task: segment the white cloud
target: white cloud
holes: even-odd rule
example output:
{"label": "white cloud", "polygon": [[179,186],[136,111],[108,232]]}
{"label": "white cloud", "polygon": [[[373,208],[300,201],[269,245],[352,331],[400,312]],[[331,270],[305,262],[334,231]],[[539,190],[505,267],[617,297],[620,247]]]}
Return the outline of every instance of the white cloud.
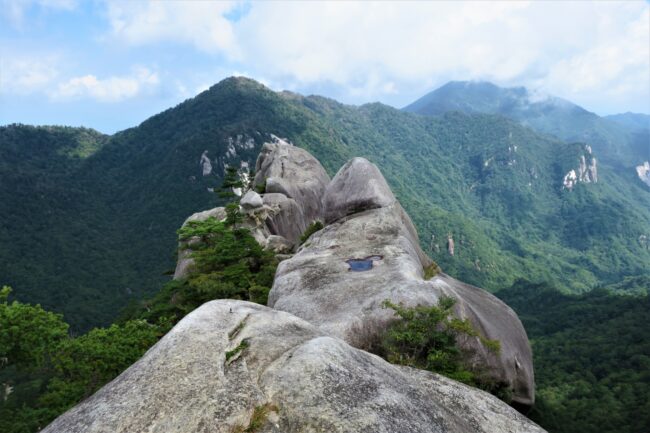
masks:
{"label": "white cloud", "polygon": [[232,24],[224,15],[236,8],[237,3],[224,1],[218,2],[159,1],[137,2],[108,2],[107,7],[108,16],[113,36],[133,45],[141,45],[156,42],[173,42],[188,43],[205,52],[224,52],[232,56],[236,55],[237,51]]}
{"label": "white cloud", "polygon": [[502,85],[529,85],[562,96],[583,99],[592,93],[618,92],[622,98],[638,98],[639,93],[650,98],[648,78],[650,71],[650,25],[647,2],[428,2],[397,3],[309,2],[267,3],[259,2],[235,25],[235,33],[247,67],[253,64],[271,80],[296,81],[305,85],[328,82],[345,89],[353,100],[385,97],[399,89],[420,92],[449,80],[476,79],[490,80]]}
{"label": "white cloud", "polygon": [[160,81],[157,73],[143,67],[136,67],[131,75],[125,76],[113,76],[103,79],[99,79],[94,75],[87,75],[72,78],[65,82],[59,84],[55,90],[49,93],[51,98],[57,100],[65,100],[81,98],[91,98],[101,102],[118,102],[138,95],[157,86]]}
{"label": "white cloud", "polygon": [[54,81],[58,74],[58,58],[53,55],[46,55],[35,57],[29,57],[12,54],[0,56],[0,93],[27,94],[43,90]]}
{"label": "white cloud", "polygon": [[[550,72],[546,78],[546,86],[568,95],[579,95],[589,92],[595,92],[612,97],[624,96],[648,88],[647,84],[650,79],[650,15],[647,9],[636,19],[620,27],[617,37],[599,38],[592,47],[584,51],[577,52],[571,56],[560,60],[551,67]],[[612,25],[610,16],[604,14],[601,18],[605,25]]]}
{"label": "white cloud", "polygon": [[13,27],[20,28],[24,28],[25,14],[31,7],[37,6],[43,9],[66,10],[70,11],[76,8],[77,4],[77,0],[0,0],[0,16],[4,16],[11,23]]}
{"label": "white cloud", "polygon": [[[158,90],[186,98],[238,70],[276,89],[322,93],[354,104],[378,100],[401,106],[447,80],[489,80],[501,85],[524,85],[544,93],[564,97],[594,110],[615,105],[623,109],[650,110],[650,43],[650,4],[644,2],[256,2],[125,1],[104,3],[108,31],[100,39],[107,55],[123,55],[115,64],[154,61],[169,87]],[[55,99],[90,97],[104,102],[132,97],[157,86],[136,73],[100,78],[94,69],[85,69],[90,75],[67,71],[91,60],[97,47],[81,52],[79,61],[60,62],[67,77],[77,77],[51,87],[62,73],[47,62],[13,60],[0,71],[1,91],[24,92],[49,89],[45,92]],[[28,0],[24,4],[63,8],[74,8],[75,0]],[[22,3],[11,1],[5,4],[23,10]],[[146,46],[150,50],[128,50],[135,46]]]}

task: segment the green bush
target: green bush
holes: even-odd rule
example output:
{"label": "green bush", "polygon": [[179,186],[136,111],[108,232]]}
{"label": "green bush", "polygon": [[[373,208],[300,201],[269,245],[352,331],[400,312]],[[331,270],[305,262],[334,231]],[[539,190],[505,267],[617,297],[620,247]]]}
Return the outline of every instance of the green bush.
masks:
{"label": "green bush", "polygon": [[[177,322],[190,312],[209,300],[226,298],[246,300],[266,304],[277,264],[274,254],[262,249],[247,229],[210,218],[204,221],[191,222],[179,230],[179,239],[191,242],[191,255],[195,263],[186,279],[169,281],[156,296],[125,313],[119,322],[106,328],[97,328],[74,339],[68,335],[68,326],[60,315],[48,312],[37,306],[7,301],[10,290],[7,286],[0,291],[0,384],[6,383],[14,387],[14,391],[7,396],[0,394],[0,431],[10,433],[26,433],[38,431],[59,415],[118,375],[135,361]],[[226,354],[228,360],[247,347],[248,343],[245,339],[239,346]]]}
{"label": "green bush", "polygon": [[489,340],[480,335],[467,318],[463,320],[453,317],[453,307],[456,301],[452,298],[442,297],[437,305],[408,308],[388,301],[383,302],[385,307],[394,310],[399,319],[388,328],[381,341],[379,354],[392,363],[414,367],[438,373],[459,381],[494,393],[501,398],[508,399],[508,395],[502,384],[497,383],[486,375],[482,368],[469,362],[473,354],[467,349],[461,348],[457,342],[460,336],[477,337],[486,348],[495,353],[500,352],[500,343],[495,340]]}
{"label": "green bush", "polygon": [[184,240],[192,239],[190,257],[195,261],[187,278],[169,282],[152,300],[145,302],[141,309],[137,310],[131,317],[140,317],[152,322],[169,317],[174,323],[193,310],[208,301],[216,299],[237,299],[250,301],[266,305],[278,262],[273,253],[264,250],[251,235],[247,228],[235,228],[213,217],[202,221],[192,221],[179,230],[179,239]]}
{"label": "green bush", "polygon": [[261,194],[265,193],[266,189],[266,179],[264,179],[264,181],[260,184],[256,185],[254,188],[257,193]]}
{"label": "green bush", "polygon": [[302,245],[311,235],[320,230],[323,229],[324,226],[322,222],[318,220],[311,223],[300,237],[300,244]]}

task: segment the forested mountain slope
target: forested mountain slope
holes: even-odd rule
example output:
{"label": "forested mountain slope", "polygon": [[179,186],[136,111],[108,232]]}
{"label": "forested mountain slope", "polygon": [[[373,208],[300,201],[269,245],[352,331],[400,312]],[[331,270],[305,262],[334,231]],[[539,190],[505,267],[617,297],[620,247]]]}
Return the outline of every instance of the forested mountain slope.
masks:
{"label": "forested mountain slope", "polygon": [[[650,331],[650,298],[646,296],[614,296],[610,290],[600,289],[581,295],[565,295],[544,285],[517,284],[511,288],[497,294],[519,314],[532,343],[537,387],[536,407],[527,415],[553,433],[646,433],[650,425],[650,343],[647,336]],[[650,278],[646,277],[635,282],[650,288]]]}
{"label": "forested mountain slope", "polygon": [[[226,165],[252,168],[260,146],[272,133],[312,152],[331,174],[352,156],[364,156],[379,166],[397,197],[417,224],[422,245],[447,273],[493,291],[509,286],[518,278],[551,282],[562,289],[578,292],[645,272],[650,266],[647,238],[650,234],[650,190],[631,173],[598,166],[596,174],[581,170],[582,156],[589,169],[598,151],[583,143],[565,144],[498,115],[451,113],[436,117],[419,116],[382,105],[347,106],[325,98],[272,91],[251,80],[231,77],[207,91],[132,128],[109,137],[97,135],[97,145],[77,158],[62,151],[44,162],[19,165],[32,152],[33,144],[57,139],[52,129],[13,125],[0,128],[0,197],[4,215],[1,234],[0,282],[12,285],[19,300],[42,303],[46,308],[63,312],[77,330],[108,322],[127,301],[153,292],[174,264],[175,232],[188,214],[218,205],[218,197],[207,189],[219,185]],[[567,184],[566,176],[572,171],[581,175]],[[20,178],[12,174],[22,167],[26,174]],[[89,130],[73,130],[88,135]]]}
{"label": "forested mountain slope", "polygon": [[537,94],[523,87],[502,88],[488,82],[453,81],[431,92],[404,108],[405,111],[428,115],[440,115],[450,111],[459,111],[467,113],[477,113],[500,114],[518,121],[538,131],[556,136],[564,140],[584,142],[590,144],[599,156],[600,161],[621,169],[633,167],[650,159],[650,131],[647,114],[645,118],[645,129],[633,126],[644,122],[644,115],[631,115],[631,113],[615,116],[601,117],[569,101],[554,96]]}

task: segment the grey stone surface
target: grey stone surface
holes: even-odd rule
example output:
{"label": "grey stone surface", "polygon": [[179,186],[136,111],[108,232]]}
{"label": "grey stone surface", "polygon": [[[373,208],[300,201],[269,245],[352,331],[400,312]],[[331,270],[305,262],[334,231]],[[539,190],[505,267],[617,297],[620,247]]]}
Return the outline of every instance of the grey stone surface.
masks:
{"label": "grey stone surface", "polygon": [[[502,348],[499,355],[486,351],[475,337],[460,342],[476,350],[476,359],[486,364],[494,377],[511,385],[517,403],[532,404],[534,390],[531,352],[525,332],[514,312],[491,294],[441,274],[425,282],[424,269],[433,263],[420,248],[416,230],[376,167],[360,157],[345,165],[331,183],[321,166],[311,155],[282,141],[264,145],[257,163],[256,184],[266,181],[265,194],[248,193],[241,202],[245,215],[243,224],[260,244],[277,252],[281,261],[268,302],[274,309],[242,301],[224,300],[208,302],[187,316],[123,374],[53,422],[44,432],[96,433],[167,432],[190,433],[244,431],[256,407],[265,405],[270,409],[261,433],[320,432],[377,432],[535,433],[544,431],[494,396],[432,373],[393,365],[364,350],[396,319],[391,311],[380,306],[387,299],[410,306],[435,304],[442,295],[457,298],[456,316],[470,319],[485,337],[500,340]],[[193,264],[189,255],[193,239],[181,243],[175,278],[185,277]],[[295,255],[289,255],[307,225],[318,218],[330,223],[311,236]],[[194,214],[184,222],[226,217],[223,207]],[[372,265],[362,272],[351,272],[348,259],[359,259]],[[243,341],[248,344],[242,351],[235,350]]]}
{"label": "grey stone surface", "polygon": [[[179,242],[177,265],[176,266],[173,278],[176,279],[180,279],[187,276],[194,261],[190,257],[191,251],[188,247],[192,245],[192,240],[191,240]],[[225,209],[222,207],[218,207],[212,209],[196,213],[187,218],[182,225],[184,226],[191,221],[204,221],[211,217],[214,217],[219,220],[223,220],[226,216]]]}
{"label": "grey stone surface", "polygon": [[330,223],[348,215],[371,209],[388,206],[396,202],[394,195],[377,167],[364,158],[357,157],[346,163],[338,172],[327,187],[323,201],[325,222]]}
{"label": "grey stone surface", "polygon": [[301,206],[293,199],[287,197],[286,195],[278,193],[265,193],[263,196],[264,205],[269,206],[272,210],[267,218],[265,222],[269,232],[275,234],[283,236],[295,245],[308,225],[307,218],[305,218]]}
{"label": "grey stone surface", "polygon": [[[499,356],[487,351],[477,338],[468,339],[462,343],[476,351],[477,360],[486,365],[495,380],[506,383],[512,389],[514,402],[531,406],[534,400],[534,382],[531,350],[524,328],[515,313],[501,301],[484,290],[464,284],[444,274],[427,281],[423,280],[424,268],[432,263],[421,250],[415,230],[409,218],[390,192],[386,193],[382,174],[365,160],[354,158],[355,164],[348,163],[341,169],[328,188],[325,199],[325,215],[333,222],[311,237],[293,257],[280,263],[269,298],[269,306],[294,314],[320,327],[325,334],[339,337],[358,348],[370,348],[394,318],[392,311],[381,307],[386,299],[409,306],[436,304],[441,296],[451,296],[457,300],[455,310],[457,317],[469,319],[486,338],[499,340],[501,345]],[[365,258],[378,255],[382,260],[374,260],[372,269],[364,272],[350,272],[347,260]],[[358,200],[344,182],[361,186],[362,192]],[[363,182],[370,178],[375,180],[374,185],[363,190]],[[357,213],[349,214],[352,210],[365,209]],[[356,203],[368,204],[359,207]]]}
{"label": "grey stone surface", "polygon": [[[131,367],[92,396],[65,413],[44,429],[42,433],[197,433],[209,432],[232,433],[238,426],[246,428],[255,407],[268,405],[270,412],[259,432],[291,432],[456,433],[542,433],[542,429],[493,396],[431,373],[391,365],[380,358],[357,349],[336,338],[324,336],[316,327],[292,315],[242,301],[221,300],[207,303],[187,316]],[[249,345],[227,360],[226,353],[240,346],[243,340]]]}
{"label": "grey stone surface", "polygon": [[271,235],[267,238],[265,248],[276,253],[284,254],[291,253],[293,250],[294,244],[285,238],[281,236],[277,235]]}
{"label": "grey stone surface", "polygon": [[255,209],[260,207],[264,204],[262,198],[257,192],[250,190],[241,198],[240,202],[240,206],[245,210]]}
{"label": "grey stone surface", "polygon": [[[254,182],[256,186],[266,183],[265,193],[280,193],[294,200],[302,210],[303,218],[302,225],[305,227],[315,220],[322,218],[322,197],[330,180],[323,167],[313,156],[303,149],[281,142],[264,144],[256,163],[256,173]],[[273,233],[285,236],[290,238],[282,233]],[[299,225],[302,222],[296,221]]]}

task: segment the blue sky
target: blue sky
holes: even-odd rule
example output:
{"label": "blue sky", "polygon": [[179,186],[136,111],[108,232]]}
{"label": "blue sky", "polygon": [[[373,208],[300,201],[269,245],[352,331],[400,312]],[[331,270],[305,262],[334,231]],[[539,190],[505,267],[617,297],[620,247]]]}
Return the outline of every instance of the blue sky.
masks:
{"label": "blue sky", "polygon": [[397,3],[309,2],[172,2],[77,0],[0,0],[0,123],[84,125],[108,133],[137,125],[148,117],[193,96],[229,75],[246,75],[276,90],[286,89],[305,94],[322,94],[352,105],[378,101],[400,108],[450,80],[488,80],[504,86],[524,85],[542,95],[551,94],[571,100],[601,115],[628,111],[650,113],[650,2],[401,2]]}

